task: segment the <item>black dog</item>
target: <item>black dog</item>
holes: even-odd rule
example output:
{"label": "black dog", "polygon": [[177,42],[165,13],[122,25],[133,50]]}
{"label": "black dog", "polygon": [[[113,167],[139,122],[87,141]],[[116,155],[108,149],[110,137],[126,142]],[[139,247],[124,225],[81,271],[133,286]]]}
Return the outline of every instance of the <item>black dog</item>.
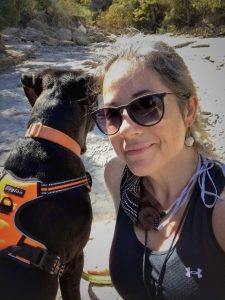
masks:
{"label": "black dog", "polygon": [[[88,189],[90,184],[90,179],[86,174],[84,166],[79,156],[79,152],[84,153],[86,149],[86,134],[94,127],[89,115],[89,108],[96,104],[96,98],[90,93],[91,76],[79,70],[75,71],[48,69],[36,75],[22,75],[22,82],[26,96],[33,107],[28,125],[29,129],[25,138],[20,138],[5,164],[2,179],[12,175],[16,180],[19,178],[33,182],[34,177],[38,182],[39,196],[33,200],[27,202],[19,207],[15,215],[15,221],[20,237],[16,244],[5,248],[0,244],[0,300],[45,300],[55,299],[57,293],[59,280],[63,300],[80,299],[80,283],[83,266],[83,249],[88,240],[92,221],[92,213]],[[3,216],[9,217],[15,210],[15,204],[9,195],[21,197],[26,193],[22,188],[14,187],[10,184],[6,184],[3,193],[8,193],[5,199],[0,194],[0,228],[5,223]],[[27,242],[31,238],[35,240],[40,244],[34,247]],[[44,127],[47,138],[37,135]],[[32,129],[31,124],[38,124]],[[0,242],[2,240],[0,229]]]}

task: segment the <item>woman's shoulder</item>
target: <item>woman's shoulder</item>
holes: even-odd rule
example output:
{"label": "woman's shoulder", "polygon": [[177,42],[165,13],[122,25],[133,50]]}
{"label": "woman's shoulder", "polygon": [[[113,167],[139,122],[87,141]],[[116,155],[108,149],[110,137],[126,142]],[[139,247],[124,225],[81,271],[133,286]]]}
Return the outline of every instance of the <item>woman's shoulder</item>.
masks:
{"label": "woman's shoulder", "polygon": [[120,185],[124,170],[126,164],[119,159],[120,158],[114,157],[106,164],[104,173],[104,177],[106,185],[113,199],[116,211],[118,211],[120,200]]}
{"label": "woman's shoulder", "polygon": [[213,228],[216,239],[220,246],[223,250],[225,253],[225,189],[224,187],[223,191],[220,196],[220,200],[218,200],[214,208],[213,213],[213,217],[212,221],[213,223]]}

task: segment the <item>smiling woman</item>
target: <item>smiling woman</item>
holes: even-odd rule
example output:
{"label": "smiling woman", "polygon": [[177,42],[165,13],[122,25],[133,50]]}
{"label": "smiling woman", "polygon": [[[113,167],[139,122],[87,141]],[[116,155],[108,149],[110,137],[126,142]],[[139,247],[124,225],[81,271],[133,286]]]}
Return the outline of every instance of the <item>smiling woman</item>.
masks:
{"label": "smiling woman", "polygon": [[179,300],[195,300],[224,299],[225,293],[224,279],[225,273],[225,201],[223,192],[225,184],[225,165],[217,160],[203,120],[195,87],[190,74],[183,60],[173,48],[162,42],[152,42],[142,36],[135,36],[117,44],[102,70],[100,81],[104,103],[104,107],[94,112],[92,116],[100,130],[109,137],[117,157],[108,162],[105,169],[105,181],[114,201],[117,214],[116,226],[110,254],[110,273],[115,287],[123,299],[134,300],[144,299]]}

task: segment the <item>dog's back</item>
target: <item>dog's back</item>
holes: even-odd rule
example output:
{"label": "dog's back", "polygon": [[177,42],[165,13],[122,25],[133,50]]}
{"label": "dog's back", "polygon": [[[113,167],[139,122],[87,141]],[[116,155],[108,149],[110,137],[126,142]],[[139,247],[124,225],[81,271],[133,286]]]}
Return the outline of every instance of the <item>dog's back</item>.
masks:
{"label": "dog's back", "polygon": [[[17,217],[18,227],[35,239],[44,244],[49,252],[57,254],[66,265],[63,276],[59,279],[64,299],[79,299],[79,285],[83,264],[83,249],[88,239],[91,226],[92,214],[88,189],[84,185],[77,188],[65,189],[61,192],[48,194],[31,201],[20,209]],[[33,107],[28,126],[40,123],[48,128],[53,128],[78,143],[82,154],[86,149],[86,135],[93,125],[89,117],[88,111],[95,100],[88,95],[88,85],[91,79],[80,71],[67,71],[50,69],[35,76],[25,75],[22,80],[26,94]],[[61,144],[60,139],[54,142],[40,138],[27,137],[19,140],[5,163],[5,170],[8,170],[17,177],[23,179],[35,178],[46,184],[58,182],[69,182],[74,179],[86,176],[84,165],[79,156],[65,146]],[[0,287],[1,299],[8,300],[25,299],[55,299],[57,288],[57,278],[38,268],[14,257],[8,256],[0,256]]]}

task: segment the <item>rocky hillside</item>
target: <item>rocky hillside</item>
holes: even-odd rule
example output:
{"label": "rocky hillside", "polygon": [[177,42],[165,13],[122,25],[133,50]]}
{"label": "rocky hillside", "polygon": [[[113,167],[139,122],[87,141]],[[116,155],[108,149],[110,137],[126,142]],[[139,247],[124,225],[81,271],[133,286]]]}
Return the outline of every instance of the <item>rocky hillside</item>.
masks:
{"label": "rocky hillside", "polygon": [[[83,19],[75,16],[68,22],[64,22],[60,25],[56,23],[48,13],[40,11],[42,12],[30,13],[23,12],[19,27],[13,28],[7,28],[2,31],[0,38],[0,69],[4,69],[9,66],[20,62],[35,55],[35,51],[42,46],[71,46],[76,45],[83,46],[87,46],[94,43],[109,42],[115,39],[113,36],[93,27],[86,27],[82,21]],[[5,47],[5,44],[14,44],[16,47]]]}

